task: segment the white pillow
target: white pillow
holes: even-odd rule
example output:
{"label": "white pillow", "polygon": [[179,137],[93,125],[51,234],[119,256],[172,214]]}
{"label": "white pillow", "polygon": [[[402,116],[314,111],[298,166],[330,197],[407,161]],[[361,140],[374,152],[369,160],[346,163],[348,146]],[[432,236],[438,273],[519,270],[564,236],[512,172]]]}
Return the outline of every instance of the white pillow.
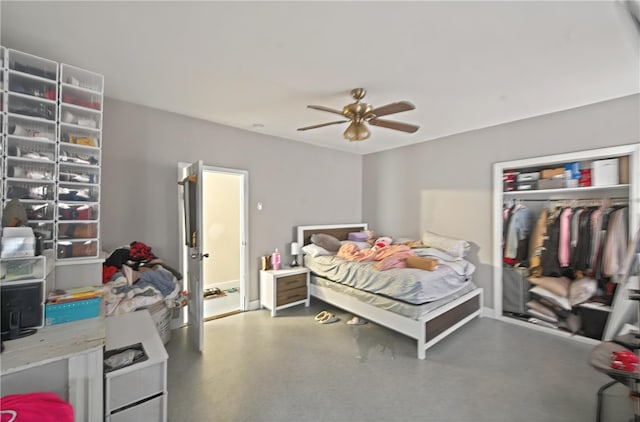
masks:
{"label": "white pillow", "polygon": [[341,245],[343,245],[347,243],[355,243],[359,250],[370,248],[371,248],[372,245],[367,242],[361,242],[346,240],[342,241],[341,240]]}
{"label": "white pillow", "polygon": [[422,244],[426,247],[430,247],[439,249],[456,258],[461,258],[466,256],[470,248],[469,242],[444,236],[425,230],[422,237]]}
{"label": "white pillow", "polygon": [[463,258],[457,257],[452,256],[443,251],[439,249],[433,248],[413,248],[412,250],[417,256],[426,257],[435,257],[440,259],[444,261],[452,262],[459,261],[463,260]]}
{"label": "white pillow", "polygon": [[317,245],[311,243],[302,247],[301,249],[304,254],[307,254],[313,257],[335,255],[335,253],[329,251]]}
{"label": "white pillow", "polygon": [[592,296],[596,294],[597,288],[597,281],[593,279],[585,277],[581,279],[573,281],[569,288],[569,301],[572,306],[575,306],[584,302],[588,301]]}
{"label": "white pillow", "polygon": [[572,308],[568,298],[557,295],[539,286],[535,286],[528,291],[537,295],[562,308],[566,310],[571,310]]}

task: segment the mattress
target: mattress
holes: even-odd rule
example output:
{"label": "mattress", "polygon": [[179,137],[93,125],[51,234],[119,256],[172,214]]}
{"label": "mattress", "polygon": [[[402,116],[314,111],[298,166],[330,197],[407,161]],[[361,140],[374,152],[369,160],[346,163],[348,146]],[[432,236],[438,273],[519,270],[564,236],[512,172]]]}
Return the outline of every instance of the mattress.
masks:
{"label": "mattress", "polygon": [[330,289],[339,293],[351,296],[367,304],[416,320],[438,308],[445,305],[466,294],[478,288],[472,281],[466,281],[460,289],[435,301],[430,302],[419,305],[411,304],[387,297],[354,288],[340,283],[334,282],[312,274],[311,277],[311,283],[320,287]]}
{"label": "mattress", "polygon": [[343,284],[347,286],[412,304],[417,305],[435,301],[454,293],[463,288],[470,279],[474,269],[473,264],[464,265],[459,261],[452,265],[441,263],[433,272],[414,268],[393,268],[381,271],[374,268],[374,262],[358,262],[350,261],[334,256],[321,256],[313,257],[304,255],[304,265],[314,274],[323,278]]}

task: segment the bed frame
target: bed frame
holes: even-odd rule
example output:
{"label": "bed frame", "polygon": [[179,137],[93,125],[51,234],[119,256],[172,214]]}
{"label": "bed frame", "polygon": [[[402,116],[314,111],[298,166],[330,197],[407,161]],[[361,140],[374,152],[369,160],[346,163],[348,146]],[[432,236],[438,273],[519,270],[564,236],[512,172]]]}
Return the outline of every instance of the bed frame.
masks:
{"label": "bed frame", "polygon": [[[417,351],[419,359],[425,359],[427,350],[441,340],[476,317],[482,317],[482,302],[483,290],[478,288],[464,295],[449,303],[438,308],[416,320],[365,303],[351,296],[337,292],[331,289],[312,283],[310,287],[310,294],[320,300],[417,340]],[[297,238],[300,246],[309,244],[311,235],[315,233],[327,233],[341,240],[346,240],[349,232],[365,230],[369,227],[366,223],[356,224],[297,226]]]}

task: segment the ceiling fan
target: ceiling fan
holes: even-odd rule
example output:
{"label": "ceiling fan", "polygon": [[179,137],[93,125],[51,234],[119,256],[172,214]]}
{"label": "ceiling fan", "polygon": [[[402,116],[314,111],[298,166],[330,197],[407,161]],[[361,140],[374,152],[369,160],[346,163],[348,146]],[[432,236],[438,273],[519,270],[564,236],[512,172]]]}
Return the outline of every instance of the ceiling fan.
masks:
{"label": "ceiling fan", "polygon": [[366,124],[397,130],[410,133],[415,133],[419,128],[419,126],[378,118],[380,117],[415,109],[414,105],[407,101],[396,102],[375,108],[369,104],[360,101],[365,97],[366,91],[362,88],[356,88],[351,91],[351,95],[356,101],[345,106],[341,110],[333,109],[328,107],[316,105],[308,105],[309,108],[341,115],[346,119],[299,128],[298,131],[303,131],[322,127],[332,125],[350,122],[343,134],[345,138],[350,141],[361,141],[369,138],[371,134]]}
{"label": "ceiling fan", "polygon": [[631,18],[633,23],[640,34],[640,0],[624,0],[620,3],[625,7]]}

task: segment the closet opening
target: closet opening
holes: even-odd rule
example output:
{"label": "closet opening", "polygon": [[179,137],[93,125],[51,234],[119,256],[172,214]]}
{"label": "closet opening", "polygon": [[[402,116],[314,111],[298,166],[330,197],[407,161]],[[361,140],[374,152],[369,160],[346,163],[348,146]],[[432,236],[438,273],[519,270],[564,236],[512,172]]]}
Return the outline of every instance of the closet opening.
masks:
{"label": "closet opening", "polygon": [[612,338],[625,329],[630,329],[636,318],[627,290],[629,286],[620,284],[620,270],[629,246],[631,234],[637,230],[640,218],[639,211],[640,186],[638,161],[640,144],[631,145],[494,164],[494,304],[495,316],[506,321],[591,343]]}

